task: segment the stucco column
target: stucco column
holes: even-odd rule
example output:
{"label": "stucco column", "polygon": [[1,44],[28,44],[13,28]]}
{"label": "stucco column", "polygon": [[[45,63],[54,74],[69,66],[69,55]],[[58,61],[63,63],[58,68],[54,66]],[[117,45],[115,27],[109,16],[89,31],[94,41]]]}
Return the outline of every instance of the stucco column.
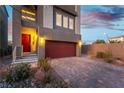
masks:
{"label": "stucco column", "polygon": [[43,7],[45,6],[40,5],[38,6],[37,7],[37,24],[38,30],[37,28],[38,32],[38,47],[37,45],[38,49],[37,47],[38,51],[37,50],[38,53],[38,58],[40,59],[45,57],[45,43],[43,46],[41,39],[42,35],[41,31],[42,33],[43,23]]}
{"label": "stucco column", "polygon": [[[13,25],[12,23],[13,27],[12,25],[13,33],[12,39],[13,41],[13,47],[16,47],[14,46],[18,47],[16,54],[17,52],[17,56],[21,56],[22,53],[21,48],[22,44],[21,46],[21,6],[13,6]],[[18,49],[19,49],[19,50],[18,51]]]}
{"label": "stucco column", "polygon": [[75,17],[75,32],[76,34],[80,34],[80,6],[78,5],[75,6],[75,11],[76,11],[78,15]]}
{"label": "stucco column", "polygon": [[77,44],[76,47],[76,56],[80,57],[81,55],[81,45]]}

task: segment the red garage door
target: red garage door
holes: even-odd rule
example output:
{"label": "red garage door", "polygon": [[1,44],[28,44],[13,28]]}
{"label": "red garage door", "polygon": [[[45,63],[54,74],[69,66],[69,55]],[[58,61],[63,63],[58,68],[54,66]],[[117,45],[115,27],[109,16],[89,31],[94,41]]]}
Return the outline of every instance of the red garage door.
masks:
{"label": "red garage door", "polygon": [[57,41],[46,41],[45,54],[46,57],[55,58],[68,57],[76,56],[76,43],[65,42]]}

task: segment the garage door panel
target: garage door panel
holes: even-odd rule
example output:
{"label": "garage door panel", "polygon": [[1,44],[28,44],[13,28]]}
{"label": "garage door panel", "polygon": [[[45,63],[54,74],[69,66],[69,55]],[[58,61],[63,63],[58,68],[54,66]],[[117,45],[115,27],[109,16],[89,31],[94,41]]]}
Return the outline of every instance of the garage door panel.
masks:
{"label": "garage door panel", "polygon": [[65,42],[53,41],[46,41],[45,54],[46,57],[55,58],[67,57],[76,56],[76,43]]}

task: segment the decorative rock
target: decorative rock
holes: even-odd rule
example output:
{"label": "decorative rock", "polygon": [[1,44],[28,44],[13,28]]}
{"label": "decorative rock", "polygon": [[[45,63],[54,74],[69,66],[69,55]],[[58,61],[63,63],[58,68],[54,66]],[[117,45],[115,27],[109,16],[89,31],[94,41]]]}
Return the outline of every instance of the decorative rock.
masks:
{"label": "decorative rock", "polygon": [[38,80],[43,80],[45,76],[45,72],[43,70],[39,69],[38,68],[37,72],[36,72],[34,77]]}
{"label": "decorative rock", "polygon": [[68,79],[63,80],[66,82],[64,83],[70,84],[70,80]]}
{"label": "decorative rock", "polygon": [[98,80],[98,83],[103,83],[103,81],[102,80]]}
{"label": "decorative rock", "polygon": [[31,82],[31,86],[34,86],[34,82]]}
{"label": "decorative rock", "polygon": [[124,62],[120,60],[116,60],[116,63],[120,65],[124,65]]}

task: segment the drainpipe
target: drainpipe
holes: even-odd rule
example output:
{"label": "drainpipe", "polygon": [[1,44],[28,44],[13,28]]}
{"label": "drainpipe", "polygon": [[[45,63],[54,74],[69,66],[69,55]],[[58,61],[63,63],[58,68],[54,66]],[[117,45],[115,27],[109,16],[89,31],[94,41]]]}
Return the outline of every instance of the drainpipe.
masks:
{"label": "drainpipe", "polygon": [[38,52],[37,56],[38,54],[38,60],[39,58],[39,37],[40,39],[39,34],[39,26],[37,26],[38,32],[38,39],[37,37],[38,41],[37,39],[38,43],[38,49],[37,54]]}

